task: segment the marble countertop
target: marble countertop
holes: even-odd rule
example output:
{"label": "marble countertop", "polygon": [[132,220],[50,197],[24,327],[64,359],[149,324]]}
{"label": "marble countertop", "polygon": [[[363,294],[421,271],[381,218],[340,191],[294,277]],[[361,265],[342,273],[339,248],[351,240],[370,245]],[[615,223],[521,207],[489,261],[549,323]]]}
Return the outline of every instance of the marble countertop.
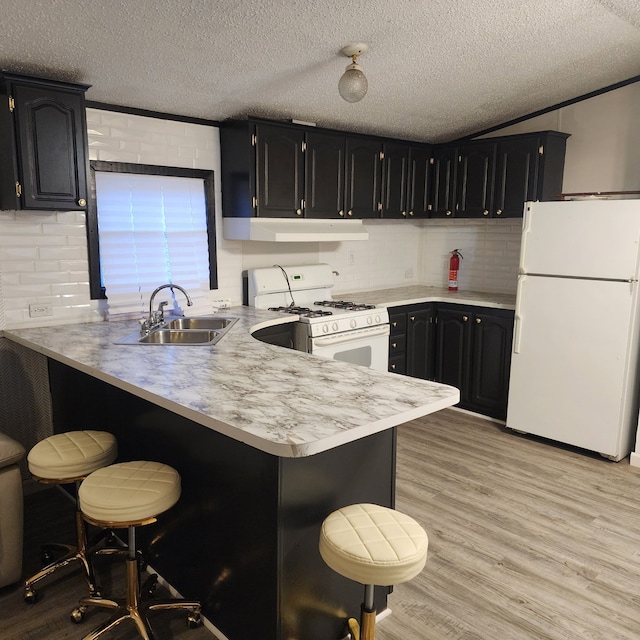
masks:
{"label": "marble countertop", "polygon": [[286,316],[249,307],[233,307],[217,314],[240,318],[218,343],[210,346],[118,345],[113,343],[139,328],[137,320],[78,324],[51,327],[5,330],[4,337],[226,435],[268,453],[283,457],[301,457],[315,454],[404,423],[455,404],[459,401],[459,391],[454,387],[362,367],[266,344],[252,337],[251,332],[266,326],[294,321],[298,316]]}
{"label": "marble countertop", "polygon": [[442,302],[514,310],[515,306],[516,294],[491,293],[461,290],[453,292],[443,287],[426,286],[415,285],[387,289],[338,294],[333,297],[351,300],[355,302],[373,304],[383,307],[389,307],[429,302]]}

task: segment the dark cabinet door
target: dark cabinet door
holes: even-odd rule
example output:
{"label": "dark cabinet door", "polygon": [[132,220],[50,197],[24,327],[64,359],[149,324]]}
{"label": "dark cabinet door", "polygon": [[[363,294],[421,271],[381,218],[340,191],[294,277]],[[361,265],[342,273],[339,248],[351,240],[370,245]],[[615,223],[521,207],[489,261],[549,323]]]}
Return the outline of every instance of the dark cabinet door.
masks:
{"label": "dark cabinet door", "polygon": [[430,162],[431,154],[431,149],[426,146],[411,146],[409,150],[408,208],[408,218],[428,218],[430,213],[431,187],[431,166]]}
{"label": "dark cabinet door", "polygon": [[407,218],[407,196],[409,161],[409,148],[407,144],[385,142],[384,145],[382,166],[383,170],[382,193],[382,218]]}
{"label": "dark cabinet door", "polygon": [[73,91],[56,90],[41,86],[16,83],[11,88],[14,105],[16,166],[18,173],[15,179],[15,186],[18,208],[42,210],[85,210],[87,201],[87,171],[86,120],[83,90]]}
{"label": "dark cabinet door", "polygon": [[382,167],[382,146],[379,141],[352,137],[347,137],[346,144],[346,200],[345,204],[347,215],[357,218],[380,218],[382,206],[381,197]]}
{"label": "dark cabinet door", "polygon": [[468,397],[470,408],[499,419],[506,419],[506,414],[513,331],[513,318],[510,312],[503,312],[505,315],[496,315],[500,312],[488,312],[486,313],[476,313],[473,320],[473,337],[471,382]]}
{"label": "dark cabinet door", "polygon": [[260,123],[256,128],[256,154],[257,210],[258,216],[273,217],[301,217],[304,212],[303,192],[304,186],[304,165],[303,152],[304,132],[298,129],[268,125]]}
{"label": "dark cabinet door", "polygon": [[456,205],[456,216],[468,218],[475,217],[490,217],[493,201],[493,187],[495,163],[496,145],[493,141],[480,144],[476,143],[467,145],[461,145],[458,150],[457,186]]}
{"label": "dark cabinet door", "polygon": [[423,309],[409,313],[407,317],[407,354],[406,371],[408,375],[420,378],[434,380],[434,350],[435,326],[434,321],[435,317],[433,305],[428,305]]}
{"label": "dark cabinet door", "polygon": [[467,309],[455,310],[444,308],[438,308],[437,315],[436,358],[436,381],[455,386],[460,390],[461,404],[468,400],[471,349],[472,325],[473,312]]}
{"label": "dark cabinet door", "polygon": [[306,137],[305,164],[305,216],[315,218],[336,218],[344,216],[344,183],[345,161],[345,140],[344,136],[320,132],[307,132]]}
{"label": "dark cabinet door", "polygon": [[536,199],[536,187],[538,180],[538,160],[541,147],[539,138],[535,137],[515,138],[508,140],[501,140],[497,146],[497,155],[493,210],[492,214],[496,217],[523,217],[524,202]]}
{"label": "dark cabinet door", "polygon": [[430,209],[430,213],[431,217],[453,217],[455,214],[455,188],[457,161],[457,147],[441,147],[434,150],[430,160],[431,166],[431,173],[432,187]]}

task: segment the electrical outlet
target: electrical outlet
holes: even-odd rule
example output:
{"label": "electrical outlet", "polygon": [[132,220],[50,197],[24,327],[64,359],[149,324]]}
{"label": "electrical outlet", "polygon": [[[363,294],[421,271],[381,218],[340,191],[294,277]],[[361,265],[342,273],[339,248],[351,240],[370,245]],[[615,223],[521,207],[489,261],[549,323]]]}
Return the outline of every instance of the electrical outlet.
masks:
{"label": "electrical outlet", "polygon": [[349,251],[348,254],[348,263],[351,267],[352,266],[355,264],[355,252],[353,251]]}
{"label": "electrical outlet", "polygon": [[37,303],[35,304],[29,304],[29,316],[33,318],[40,317],[53,316],[52,305],[49,303]]}

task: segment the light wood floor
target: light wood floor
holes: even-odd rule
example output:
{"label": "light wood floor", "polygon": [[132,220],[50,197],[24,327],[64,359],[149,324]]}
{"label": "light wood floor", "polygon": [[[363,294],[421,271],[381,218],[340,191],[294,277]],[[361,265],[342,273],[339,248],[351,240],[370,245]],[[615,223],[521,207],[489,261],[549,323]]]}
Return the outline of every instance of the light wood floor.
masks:
{"label": "light wood floor", "polygon": [[[422,574],[409,583],[397,586],[388,601],[394,613],[378,625],[377,640],[638,640],[640,636],[640,470],[630,467],[627,459],[619,463],[511,433],[491,422],[449,409],[399,427],[397,507],[424,524],[430,539],[428,564]],[[83,580],[67,575],[62,586],[42,587],[43,598],[34,607],[23,603],[21,587],[0,589],[0,640],[56,640],[78,638],[109,614],[96,611],[81,628],[69,622],[69,603],[84,593]],[[59,500],[39,501],[27,496],[25,566],[34,571],[39,560],[32,550],[45,540],[70,538],[73,521],[62,516]],[[188,631],[182,615],[162,612],[156,626],[157,640],[212,640],[205,628]],[[122,640],[137,638],[127,624],[110,636]],[[113,573],[113,588],[122,583],[116,569]]]}

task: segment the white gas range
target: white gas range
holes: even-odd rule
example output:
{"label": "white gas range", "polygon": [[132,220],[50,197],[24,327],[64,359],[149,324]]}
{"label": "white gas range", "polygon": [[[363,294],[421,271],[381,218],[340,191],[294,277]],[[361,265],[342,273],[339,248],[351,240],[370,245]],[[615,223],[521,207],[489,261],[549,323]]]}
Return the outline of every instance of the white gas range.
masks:
{"label": "white gas range", "polygon": [[321,356],[370,367],[377,370],[386,371],[388,367],[389,318],[386,308],[332,299],[331,292],[334,282],[332,268],[326,264],[317,265],[279,266],[247,270],[248,304],[257,308],[268,309],[300,316],[294,331],[294,344],[296,349]]}

